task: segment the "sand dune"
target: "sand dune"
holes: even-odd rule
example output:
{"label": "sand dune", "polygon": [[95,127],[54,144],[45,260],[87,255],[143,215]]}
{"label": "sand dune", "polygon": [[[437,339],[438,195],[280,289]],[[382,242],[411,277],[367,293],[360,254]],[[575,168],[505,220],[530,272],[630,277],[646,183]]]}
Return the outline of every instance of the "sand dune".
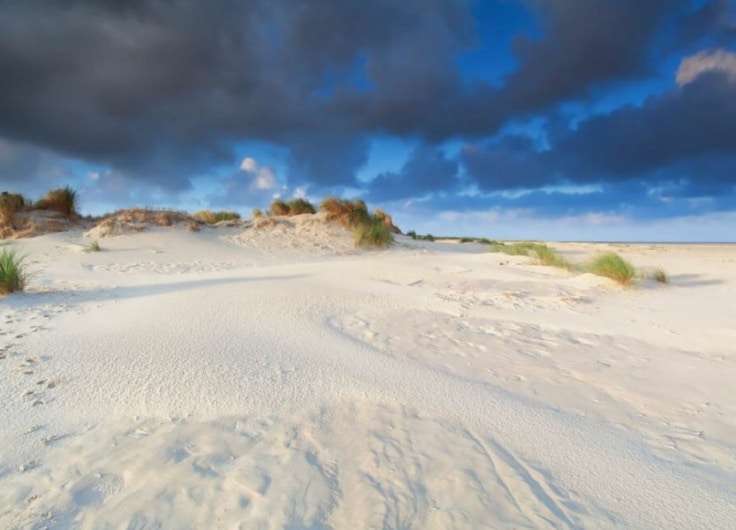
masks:
{"label": "sand dune", "polygon": [[[732,384],[736,370],[734,314],[736,246],[632,245],[615,248],[639,266],[661,265],[671,273],[672,284],[624,289],[605,279],[538,266],[523,258],[486,253],[481,246],[419,242],[404,239],[387,252],[354,251],[351,234],[309,215],[265,226],[250,224],[191,232],[175,227],[105,238],[102,253],[81,252],[87,242],[79,230],[12,243],[26,253],[33,275],[28,292],[0,299],[0,419],[3,451],[0,460],[0,527],[7,528],[411,528],[724,528],[736,526],[736,412]],[[590,256],[605,245],[553,244],[575,259]]]}

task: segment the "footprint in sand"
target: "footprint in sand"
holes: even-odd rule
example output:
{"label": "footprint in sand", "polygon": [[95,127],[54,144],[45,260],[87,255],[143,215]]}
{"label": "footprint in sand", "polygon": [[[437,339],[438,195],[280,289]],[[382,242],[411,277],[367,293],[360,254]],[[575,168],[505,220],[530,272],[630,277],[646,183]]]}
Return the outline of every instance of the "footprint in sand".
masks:
{"label": "footprint in sand", "polygon": [[111,474],[98,474],[82,479],[72,490],[72,496],[76,504],[82,506],[98,505],[103,503],[106,498],[119,492],[123,486],[123,479],[119,476]]}

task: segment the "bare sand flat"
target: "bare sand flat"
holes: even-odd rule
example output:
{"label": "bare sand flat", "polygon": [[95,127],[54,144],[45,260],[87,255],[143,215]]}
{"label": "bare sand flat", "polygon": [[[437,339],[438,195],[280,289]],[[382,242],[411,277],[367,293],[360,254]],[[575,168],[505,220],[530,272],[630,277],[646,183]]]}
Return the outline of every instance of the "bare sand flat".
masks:
{"label": "bare sand flat", "polygon": [[553,242],[553,247],[576,261],[613,248],[639,267],[662,266],[670,275],[670,285],[641,282],[627,290],[606,279],[537,265],[528,259],[485,252],[483,246],[418,242],[405,238],[388,251],[370,252],[353,250],[350,233],[320,229],[310,217],[258,231],[252,225],[189,232],[172,227],[101,239],[102,253],[82,252],[88,241],[79,230],[13,242],[26,256],[32,275],[28,292],[0,299],[0,528],[226,528],[343,529],[554,528],[736,528],[736,245],[609,245]]}

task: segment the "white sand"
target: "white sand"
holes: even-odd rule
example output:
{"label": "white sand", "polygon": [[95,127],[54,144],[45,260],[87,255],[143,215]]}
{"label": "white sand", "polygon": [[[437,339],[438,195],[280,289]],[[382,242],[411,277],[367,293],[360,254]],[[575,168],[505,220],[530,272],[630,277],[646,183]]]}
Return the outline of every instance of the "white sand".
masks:
{"label": "white sand", "polygon": [[[349,233],[322,230],[307,216],[266,230],[222,228],[193,233],[173,228],[100,240],[104,252],[87,254],[80,250],[88,243],[78,231],[13,242],[26,253],[33,274],[29,292],[0,299],[0,444],[0,528],[237,528],[338,529],[371,528],[736,528],[736,246],[632,245],[615,248],[638,266],[662,265],[671,275],[671,286],[643,284],[627,291],[604,279],[534,265],[527,259],[483,252],[479,245],[412,243],[381,252],[354,251]],[[608,245],[554,244],[576,260]]]}

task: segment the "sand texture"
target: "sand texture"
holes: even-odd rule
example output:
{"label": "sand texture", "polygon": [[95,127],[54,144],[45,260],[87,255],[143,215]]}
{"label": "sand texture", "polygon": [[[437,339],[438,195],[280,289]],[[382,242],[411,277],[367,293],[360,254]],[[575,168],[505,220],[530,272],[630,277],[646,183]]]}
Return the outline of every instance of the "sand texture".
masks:
{"label": "sand texture", "polygon": [[605,245],[551,242],[553,248],[578,261],[612,248],[641,268],[660,265],[671,275],[669,286],[640,281],[628,290],[604,278],[535,265],[529,258],[487,253],[482,245],[416,242],[399,235],[399,244],[384,252],[354,250],[351,234],[310,215],[291,219],[188,231],[179,224],[100,239],[103,252],[83,253],[89,241],[80,229],[7,243],[25,254],[31,275],[28,292],[0,298],[0,528],[494,529],[505,528],[736,528],[736,245]]}

